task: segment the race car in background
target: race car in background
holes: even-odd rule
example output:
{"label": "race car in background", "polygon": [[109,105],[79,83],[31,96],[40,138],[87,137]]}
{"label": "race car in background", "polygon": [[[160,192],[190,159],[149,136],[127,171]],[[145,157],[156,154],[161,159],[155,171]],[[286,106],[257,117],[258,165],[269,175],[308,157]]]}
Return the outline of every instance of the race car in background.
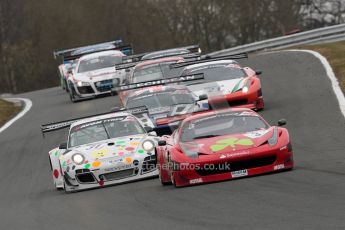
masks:
{"label": "race car in background", "polygon": [[[177,69],[172,69],[169,67],[171,64],[184,62],[185,61],[184,57],[176,56],[172,57],[168,57],[151,60],[144,61],[140,62],[134,66],[130,73],[127,77],[126,83],[128,84],[139,83],[167,78],[171,77],[180,76],[181,70]],[[120,91],[118,94],[121,101],[125,101],[128,94],[129,94],[133,91],[128,90],[124,91]]]}
{"label": "race car in background", "polygon": [[44,125],[41,128],[43,133],[55,131],[65,128],[69,128],[69,132],[67,141],[49,152],[49,159],[51,167],[54,185],[58,189],[64,189],[67,193],[71,192],[117,184],[157,176],[155,145],[158,139],[156,135],[150,127],[145,127],[133,114],[146,112],[139,108],[132,110],[101,114],[80,118]]}
{"label": "race car in background", "polygon": [[[153,86],[135,90],[129,94],[125,101],[122,102],[124,107],[128,109],[144,106],[148,109],[149,121],[153,123],[153,127],[158,136],[169,134],[173,131],[172,127],[177,124],[171,122],[175,120],[180,120],[184,117],[186,117],[190,114],[199,111],[204,111],[209,109],[206,95],[201,95],[198,97],[191,92],[186,86],[180,85],[174,85],[166,86],[160,85],[158,86]],[[147,118],[142,118],[143,114],[136,115],[143,123],[148,120]],[[155,122],[160,119],[159,123]],[[163,122],[162,118],[165,118]]]}
{"label": "race car in background", "polygon": [[293,153],[287,129],[279,127],[287,123],[283,119],[278,121],[278,126],[271,126],[259,115],[250,109],[240,108],[235,109],[225,109],[214,111],[210,111],[190,116],[184,120],[171,136],[165,136],[158,142],[157,153],[159,168],[159,174],[161,182],[164,185],[172,183],[177,187],[220,181],[237,178],[290,169],[294,167],[293,157]]}
{"label": "race car in background", "polygon": [[[133,51],[131,46],[123,44],[122,40],[117,40],[108,42],[92,45],[65,50],[54,52],[54,57],[63,57],[63,64],[59,68],[61,74],[59,75],[63,76],[63,88],[66,84],[67,86],[66,88],[68,92],[70,88],[74,90],[69,92],[70,97],[73,102],[83,98],[88,98],[93,97],[89,95],[82,95],[82,93],[78,91],[77,87],[78,81],[73,77],[77,74],[76,67],[80,64],[79,59],[86,55],[97,53],[104,51],[109,51],[109,56],[113,55],[118,56],[131,55]],[[116,59],[112,61],[108,59],[106,61],[113,64],[118,63],[123,61],[116,58]],[[95,96],[99,94],[96,91],[93,96]],[[110,51],[117,51],[112,53]],[[113,69],[112,72],[116,72]],[[76,85],[73,84],[76,83]],[[81,83],[78,84],[81,85]],[[83,89],[80,90],[83,91]]]}
{"label": "race car in background", "polygon": [[117,70],[114,66],[122,61],[124,54],[119,51],[114,50],[112,51],[104,51],[91,54],[85,55],[78,59],[78,62],[75,69],[75,73],[68,80],[69,92],[71,101],[73,102],[84,99],[91,98],[95,97],[102,94],[109,94],[113,88],[121,85],[125,83],[126,74],[125,70]]}
{"label": "race car in background", "polygon": [[264,109],[264,101],[262,93],[260,78],[259,80],[258,76],[262,71],[255,71],[249,67],[241,67],[240,65],[235,59],[247,58],[247,54],[240,54],[236,55],[231,55],[212,58],[206,58],[202,60],[188,61],[181,63],[176,63],[169,66],[172,68],[183,68],[180,75],[204,74],[204,79],[197,82],[194,82],[188,85],[189,89],[197,95],[206,94],[208,95],[210,105],[215,108],[232,107],[248,108],[256,110]]}

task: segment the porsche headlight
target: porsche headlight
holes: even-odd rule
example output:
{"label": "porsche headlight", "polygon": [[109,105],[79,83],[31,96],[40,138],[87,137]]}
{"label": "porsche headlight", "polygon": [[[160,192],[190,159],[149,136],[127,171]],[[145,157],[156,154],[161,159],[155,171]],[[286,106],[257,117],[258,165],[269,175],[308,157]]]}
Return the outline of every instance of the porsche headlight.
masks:
{"label": "porsche headlight", "polygon": [[153,150],[154,148],[154,143],[152,141],[148,140],[147,140],[143,142],[142,146],[144,150],[148,152]]}
{"label": "porsche headlight", "polygon": [[73,162],[78,165],[80,165],[84,163],[85,159],[83,155],[78,153],[77,153],[73,155],[72,158]]}

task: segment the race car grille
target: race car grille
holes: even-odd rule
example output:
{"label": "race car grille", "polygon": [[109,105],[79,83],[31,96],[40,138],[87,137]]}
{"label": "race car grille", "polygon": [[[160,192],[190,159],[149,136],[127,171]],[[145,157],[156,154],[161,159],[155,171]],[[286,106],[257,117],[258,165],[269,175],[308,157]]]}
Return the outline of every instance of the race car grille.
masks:
{"label": "race car grille", "polygon": [[231,162],[226,162],[219,164],[214,165],[214,167],[202,168],[196,170],[197,173],[202,176],[215,175],[213,174],[229,173],[229,172],[253,168],[260,167],[273,164],[276,160],[276,155],[272,155],[272,156],[263,157],[259,158],[255,158],[247,160]]}
{"label": "race car grille", "polygon": [[144,161],[142,165],[142,173],[144,173],[152,171],[156,169],[157,159],[156,161],[156,156],[154,155],[152,156],[146,157],[145,156]]}
{"label": "race car grille", "polygon": [[102,178],[108,181],[115,180],[117,180],[132,176],[136,175],[135,174],[135,170],[131,169],[125,169],[127,170],[115,171],[117,172],[108,173],[100,175],[100,178]]}
{"label": "race car grille", "polygon": [[[114,86],[113,81],[111,80],[105,80],[103,81],[95,82],[95,86],[96,88],[99,92],[103,92],[110,91]],[[117,83],[115,86],[116,86],[119,84]]]}
{"label": "race car grille", "polygon": [[91,86],[83,86],[81,87],[77,87],[80,94],[93,94],[94,92],[94,91]]}
{"label": "race car grille", "polygon": [[228,105],[231,107],[233,106],[237,106],[244,105],[248,103],[247,99],[240,99],[242,100],[238,100],[228,101]]}

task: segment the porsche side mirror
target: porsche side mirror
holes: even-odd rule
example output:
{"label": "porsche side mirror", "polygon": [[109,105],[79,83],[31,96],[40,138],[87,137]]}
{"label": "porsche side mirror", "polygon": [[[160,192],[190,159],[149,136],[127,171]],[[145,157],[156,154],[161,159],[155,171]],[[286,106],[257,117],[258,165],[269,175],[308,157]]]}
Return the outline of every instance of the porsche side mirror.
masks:
{"label": "porsche side mirror", "polygon": [[279,120],[278,121],[278,126],[282,126],[286,125],[287,121],[285,119],[281,119]]}
{"label": "porsche side mirror", "polygon": [[200,95],[199,96],[199,100],[198,98],[199,101],[206,100],[208,99],[208,95],[206,94],[202,94]]}
{"label": "porsche side mirror", "polygon": [[262,71],[260,70],[256,70],[255,73],[257,75],[261,75],[262,73]]}
{"label": "porsche side mirror", "polygon": [[59,149],[67,149],[67,142],[63,142],[65,143],[61,143],[59,146]]}
{"label": "porsche side mirror", "polygon": [[165,146],[166,145],[166,141],[164,140],[159,140],[158,142],[158,146]]}
{"label": "porsche side mirror", "polygon": [[152,127],[148,126],[145,126],[144,128],[147,133],[153,132],[154,131]]}

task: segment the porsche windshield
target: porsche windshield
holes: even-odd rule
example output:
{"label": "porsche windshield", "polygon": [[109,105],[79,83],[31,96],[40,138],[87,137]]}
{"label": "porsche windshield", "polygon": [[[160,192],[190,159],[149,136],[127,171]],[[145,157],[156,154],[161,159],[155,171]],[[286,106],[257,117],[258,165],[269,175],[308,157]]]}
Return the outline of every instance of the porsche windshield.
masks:
{"label": "porsche windshield", "polygon": [[186,75],[203,73],[205,81],[211,82],[216,81],[228,80],[246,77],[247,76],[245,72],[240,68],[234,67],[225,66],[224,64],[219,64],[221,65],[216,64],[218,65],[214,65],[206,66],[196,67],[192,69],[187,69],[183,71],[182,75]]}
{"label": "porsche windshield", "polygon": [[135,97],[129,99],[126,105],[126,108],[132,108],[141,106],[145,105],[148,109],[151,109],[161,107],[172,106],[180,104],[194,104],[195,102],[194,98],[190,94],[184,93],[155,93],[147,95]]}
{"label": "porsche windshield", "polygon": [[137,83],[155,80],[166,78],[179,76],[180,70],[176,69],[171,69],[170,70],[169,65],[174,63],[176,62],[165,62],[163,63],[155,64],[142,67],[134,70],[133,76],[133,80],[132,78],[133,83]]}
{"label": "porsche windshield", "polygon": [[97,69],[101,69],[105,68],[114,67],[114,71],[115,69],[114,65],[119,64],[122,62],[122,57],[118,55],[108,55],[106,56],[101,56],[90,59],[85,60],[81,60],[80,65],[79,63],[78,73],[80,73],[97,70]]}
{"label": "porsche windshield", "polygon": [[146,133],[142,127],[134,117],[128,116],[119,117],[101,120],[91,122],[82,124],[77,126],[75,126],[71,129],[69,139],[69,147],[72,147],[86,144],[100,141],[108,139],[139,134]]}
{"label": "porsche windshield", "polygon": [[268,126],[260,117],[256,116],[232,115],[233,114],[219,114],[201,118],[200,119],[191,121],[185,124],[182,129],[181,142],[189,142],[198,139],[227,135],[247,132],[267,129]]}

